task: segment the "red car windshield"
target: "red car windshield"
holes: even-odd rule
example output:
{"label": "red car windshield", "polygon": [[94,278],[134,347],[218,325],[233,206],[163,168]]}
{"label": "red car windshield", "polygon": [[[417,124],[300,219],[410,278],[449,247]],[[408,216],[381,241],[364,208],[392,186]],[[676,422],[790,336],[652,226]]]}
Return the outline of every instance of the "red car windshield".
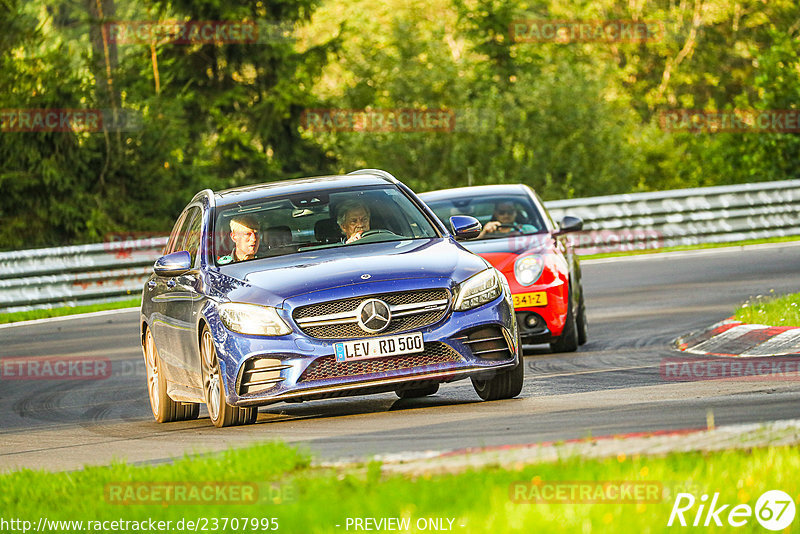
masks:
{"label": "red car windshield", "polygon": [[449,217],[456,215],[465,215],[475,217],[484,226],[491,221],[498,221],[500,231],[485,235],[485,238],[506,237],[509,233],[522,234],[532,234],[541,232],[547,229],[542,215],[531,200],[526,196],[522,195],[506,196],[482,196],[478,198],[461,198],[426,200],[426,203],[443,222],[449,227]]}

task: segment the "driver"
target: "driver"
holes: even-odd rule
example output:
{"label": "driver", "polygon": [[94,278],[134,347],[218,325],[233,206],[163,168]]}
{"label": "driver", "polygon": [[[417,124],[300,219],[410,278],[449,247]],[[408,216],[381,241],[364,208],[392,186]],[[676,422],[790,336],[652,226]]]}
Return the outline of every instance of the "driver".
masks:
{"label": "driver", "polygon": [[351,243],[360,239],[364,232],[370,231],[370,210],[364,202],[350,199],[343,202],[339,208],[339,213],[337,218],[337,222],[345,235],[344,240],[345,243]]}
{"label": "driver", "polygon": [[487,237],[487,234],[508,234],[513,232],[518,233],[529,233],[535,231],[535,227],[528,224],[521,224],[516,222],[518,211],[515,203],[510,201],[500,201],[495,204],[492,220],[486,223],[477,239]]}
{"label": "driver", "polygon": [[255,218],[249,215],[241,215],[233,218],[230,222],[230,227],[231,231],[230,236],[235,244],[235,246],[230,255],[224,256],[218,259],[218,264],[224,264],[252,259],[256,258],[259,250],[260,240],[260,224]]}

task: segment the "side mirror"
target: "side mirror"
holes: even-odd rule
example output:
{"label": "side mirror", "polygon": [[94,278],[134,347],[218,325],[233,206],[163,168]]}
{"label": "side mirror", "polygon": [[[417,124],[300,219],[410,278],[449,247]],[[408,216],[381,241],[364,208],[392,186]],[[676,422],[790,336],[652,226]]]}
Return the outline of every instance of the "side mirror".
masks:
{"label": "side mirror", "polygon": [[450,223],[454,236],[456,240],[466,240],[474,238],[478,236],[482,229],[481,223],[476,218],[469,216],[458,215],[450,217]]}
{"label": "side mirror", "polygon": [[191,256],[189,252],[185,251],[178,251],[158,258],[154,264],[153,269],[158,276],[165,277],[173,277],[182,275],[191,269]]}
{"label": "side mirror", "polygon": [[579,231],[583,229],[583,222],[581,218],[572,216],[564,216],[560,223],[559,228],[554,233],[554,235],[560,235],[568,233],[573,232]]}

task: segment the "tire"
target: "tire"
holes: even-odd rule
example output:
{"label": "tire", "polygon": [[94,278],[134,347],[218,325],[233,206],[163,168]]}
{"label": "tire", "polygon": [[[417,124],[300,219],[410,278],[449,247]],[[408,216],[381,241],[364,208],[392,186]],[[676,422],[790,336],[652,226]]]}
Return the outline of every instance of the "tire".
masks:
{"label": "tire", "polygon": [[562,335],[557,338],[554,342],[550,343],[551,350],[556,353],[567,352],[575,352],[579,344],[579,336],[577,323],[573,309],[571,296],[568,305],[568,310]]}
{"label": "tire", "polygon": [[577,332],[578,336],[578,344],[583,345],[587,342],[588,328],[588,321],[587,323],[585,304],[582,292],[581,296],[578,315],[576,319]]}
{"label": "tire", "polygon": [[173,400],[168,396],[166,379],[161,371],[161,364],[157,349],[154,343],[151,329],[147,326],[143,342],[143,349],[147,380],[147,388],[151,407],[155,420],[160,423],[196,419],[199,414],[199,404],[193,403],[181,403]]}
{"label": "tire", "polygon": [[223,427],[250,424],[255,422],[258,411],[257,407],[238,407],[229,405],[226,400],[219,362],[211,333],[207,326],[203,330],[201,338],[201,360],[203,383],[203,390],[210,419],[215,426],[219,428]]}
{"label": "tire", "polygon": [[411,389],[401,390],[396,391],[397,396],[402,399],[418,398],[427,396],[435,394],[439,388],[439,383],[434,384],[418,388]]}
{"label": "tire", "polygon": [[471,378],[472,383],[476,392],[482,400],[487,401],[503,399],[509,399],[515,397],[521,393],[524,379],[524,369],[522,353],[520,344],[519,360],[516,366],[512,369],[500,372],[490,379],[484,380],[475,378]]}

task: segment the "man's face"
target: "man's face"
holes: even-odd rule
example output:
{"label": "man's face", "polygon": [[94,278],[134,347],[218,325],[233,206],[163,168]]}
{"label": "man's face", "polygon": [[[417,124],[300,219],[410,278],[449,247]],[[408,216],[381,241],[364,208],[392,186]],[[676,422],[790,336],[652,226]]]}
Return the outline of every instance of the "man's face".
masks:
{"label": "man's face", "polygon": [[365,232],[370,229],[370,216],[364,208],[356,208],[347,212],[341,227],[347,239],[356,233]]}
{"label": "man's face", "polygon": [[254,257],[259,247],[260,239],[258,230],[241,226],[239,226],[231,232],[231,238],[234,242],[236,246],[235,260],[250,259]]}
{"label": "man's face", "polygon": [[497,205],[495,209],[495,215],[497,220],[502,224],[513,224],[515,221],[517,213],[516,209],[513,203],[504,202]]}

